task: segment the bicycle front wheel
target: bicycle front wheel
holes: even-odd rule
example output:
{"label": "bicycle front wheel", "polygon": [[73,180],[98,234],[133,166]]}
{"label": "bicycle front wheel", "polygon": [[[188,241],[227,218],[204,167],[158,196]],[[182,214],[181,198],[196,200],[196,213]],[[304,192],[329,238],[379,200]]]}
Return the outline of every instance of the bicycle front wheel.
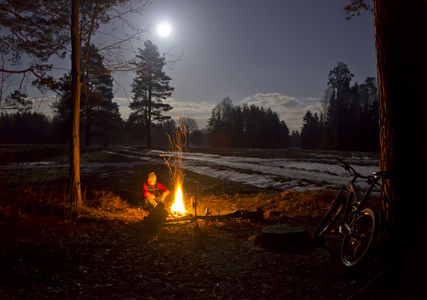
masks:
{"label": "bicycle front wheel", "polygon": [[348,267],[356,266],[366,255],[375,242],[378,234],[378,216],[372,209],[366,208],[358,212],[350,231],[346,232],[343,238],[341,253],[341,259],[344,265]]}
{"label": "bicycle front wheel", "polygon": [[320,240],[323,236],[329,232],[336,223],[339,218],[342,214],[344,210],[346,198],[343,196],[341,192],[337,195],[337,196],[333,202],[325,215],[322,219],[317,228],[314,234],[314,238],[318,240]]}

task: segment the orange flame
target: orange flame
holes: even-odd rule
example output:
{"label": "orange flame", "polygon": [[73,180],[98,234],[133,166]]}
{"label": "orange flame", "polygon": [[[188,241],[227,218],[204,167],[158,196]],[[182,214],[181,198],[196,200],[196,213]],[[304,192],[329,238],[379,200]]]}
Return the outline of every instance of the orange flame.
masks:
{"label": "orange flame", "polygon": [[172,206],[171,207],[171,212],[176,215],[185,215],[186,212],[183,201],[183,195],[181,185],[178,185],[176,190],[175,193],[175,200]]}

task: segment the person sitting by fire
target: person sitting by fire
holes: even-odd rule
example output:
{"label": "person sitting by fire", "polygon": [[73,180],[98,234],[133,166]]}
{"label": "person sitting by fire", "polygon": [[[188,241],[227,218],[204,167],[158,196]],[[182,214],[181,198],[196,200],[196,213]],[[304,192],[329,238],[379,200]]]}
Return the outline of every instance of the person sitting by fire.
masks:
{"label": "person sitting by fire", "polygon": [[142,185],[143,201],[142,208],[147,211],[151,211],[155,207],[156,207],[159,202],[163,203],[164,199],[168,196],[169,190],[158,182],[157,183],[157,178],[156,173],[152,172],[148,174],[148,178],[146,182]]}

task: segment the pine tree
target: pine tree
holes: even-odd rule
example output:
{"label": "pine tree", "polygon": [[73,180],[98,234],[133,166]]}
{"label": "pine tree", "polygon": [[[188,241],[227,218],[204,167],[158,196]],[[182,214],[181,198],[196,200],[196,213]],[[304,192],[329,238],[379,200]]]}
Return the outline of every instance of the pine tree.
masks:
{"label": "pine tree", "polygon": [[170,111],[173,107],[163,101],[166,97],[170,97],[174,88],[169,86],[169,83],[172,79],[162,70],[166,63],[165,58],[160,56],[157,46],[148,40],[144,43],[145,49],[139,49],[139,54],[136,56],[137,62],[135,63],[138,69],[131,85],[134,95],[129,108],[133,111],[129,117],[129,124],[137,124],[141,127],[145,128],[146,132],[147,148],[151,148],[151,128],[153,120],[160,123],[171,118],[168,116],[164,116],[163,113]]}
{"label": "pine tree", "polygon": [[[94,134],[98,134],[105,135],[105,138],[108,138],[108,131],[114,128],[114,121],[118,121],[120,117],[118,105],[112,101],[113,99],[113,80],[111,75],[104,65],[104,58],[98,51],[97,47],[91,44],[88,51],[84,48],[82,53],[87,53],[87,63],[85,58],[82,58],[82,65],[86,63],[87,64],[86,71],[82,79],[83,85],[81,98],[83,110],[82,111],[82,119],[85,119],[85,146],[89,146],[91,143],[91,139]],[[98,132],[93,129],[98,128]]]}
{"label": "pine tree", "polygon": [[254,105],[248,106],[246,103],[241,106],[234,106],[230,98],[226,97],[212,109],[211,117],[208,121],[207,131],[208,131],[212,140],[212,146],[217,147],[260,148],[276,148],[289,146],[289,129],[284,121],[280,121],[278,114],[269,108],[265,109]]}
{"label": "pine tree", "polygon": [[19,90],[15,90],[15,91],[5,98],[5,105],[0,107],[3,110],[10,110],[20,112],[26,112],[30,111],[33,107],[33,104],[31,100],[28,100],[28,95],[24,93],[23,93]]}
{"label": "pine tree", "polygon": [[321,124],[317,113],[312,114],[311,111],[307,111],[303,119],[303,125],[301,131],[301,147],[305,149],[319,149],[321,144],[322,136],[321,137],[322,129]]}
{"label": "pine tree", "polygon": [[347,65],[343,62],[339,62],[337,67],[330,71],[328,78],[328,86],[333,90],[329,101],[328,118],[330,122],[332,147],[334,149],[340,149],[344,147],[344,139],[346,134],[348,134],[347,130],[348,124],[348,113],[350,105],[350,98],[351,92],[350,83],[351,79],[354,75],[350,72]]}
{"label": "pine tree", "polygon": [[[110,131],[116,129],[121,121],[118,104],[113,101],[113,80],[109,71],[104,65],[104,57],[98,53],[98,49],[92,44],[88,50],[86,71],[82,79],[81,104],[81,117],[85,131],[85,146],[91,145],[91,138],[96,134],[103,135],[105,139],[109,139]],[[61,97],[51,105],[55,111],[55,115],[68,130],[65,134],[71,130],[69,127],[70,122],[72,102],[71,101],[71,76],[69,72],[60,79],[60,89],[62,93]],[[81,65],[86,64],[86,58],[82,56]],[[81,53],[86,53],[85,47]]]}
{"label": "pine tree", "polygon": [[[123,50],[131,52],[130,42],[143,32],[136,25],[129,22],[126,16],[132,13],[141,12],[149,1],[129,0],[107,0],[103,1],[93,0],[80,1],[76,0],[69,1],[61,0],[56,1],[46,0],[28,1],[2,0],[0,6],[0,28],[2,32],[0,36],[0,54],[6,56],[12,64],[19,65],[18,69],[11,70],[0,67],[0,73],[19,74],[25,78],[30,74],[37,78],[35,84],[40,88],[50,87],[53,91],[57,90],[56,80],[49,73],[52,69],[49,59],[54,56],[65,58],[71,47],[71,73],[72,83],[71,88],[72,110],[71,114],[70,167],[70,200],[71,208],[82,204],[80,173],[80,126],[80,100],[83,74],[85,74],[85,68],[80,68],[81,45],[88,45],[95,35],[99,34],[103,37],[114,37],[112,45],[104,42],[109,39],[102,39],[103,50],[111,50],[110,57],[114,57],[113,64],[116,70],[128,70],[129,62],[123,59]],[[101,25],[108,23],[112,25],[109,32],[99,30]],[[132,25],[132,35],[127,34],[123,27]],[[137,4],[142,1],[141,5]]]}

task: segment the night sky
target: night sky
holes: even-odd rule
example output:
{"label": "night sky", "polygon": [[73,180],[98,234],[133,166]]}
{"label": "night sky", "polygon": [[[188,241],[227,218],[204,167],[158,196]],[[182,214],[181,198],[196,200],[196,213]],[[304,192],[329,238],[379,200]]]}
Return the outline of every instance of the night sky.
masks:
{"label": "night sky", "polygon": [[[278,113],[291,130],[301,130],[303,116],[308,109],[315,113],[320,107],[320,100],[324,95],[327,84],[329,72],[341,62],[347,64],[354,77],[351,84],[363,82],[367,76],[376,77],[376,67],[373,12],[363,12],[361,16],[346,20],[346,14],[343,8],[348,2],[343,0],[155,0],[137,20],[143,28],[153,27],[144,37],[157,45],[161,54],[166,53],[166,61],[180,60],[171,65],[165,66],[164,70],[172,79],[170,85],[176,89],[167,101],[174,109],[167,113],[175,119],[179,117],[195,118],[201,129],[205,127],[213,107],[226,97],[230,97],[234,105],[246,103],[270,108]],[[115,100],[119,103],[121,116],[126,120],[129,114],[129,105],[132,95],[130,85],[136,73],[130,72],[126,75],[114,75],[117,81],[115,85]],[[166,37],[158,36],[154,25],[167,20],[172,26],[172,34]],[[141,41],[140,48],[145,47]]]}
{"label": "night sky", "polygon": [[[343,7],[347,2],[343,0],[203,0],[159,0],[154,2],[143,16],[147,24],[155,24],[165,20],[172,24],[172,33],[167,37],[160,37],[153,28],[147,38],[157,45],[161,54],[168,52],[167,60],[173,60],[183,54],[180,60],[171,66],[163,68],[172,79],[171,84],[175,89],[169,102],[174,108],[170,113],[174,117],[188,117],[196,119],[200,128],[204,127],[213,107],[225,97],[230,97],[234,105],[239,105],[245,102],[270,107],[279,114],[291,130],[300,130],[303,116],[308,109],[315,112],[327,86],[329,71],[343,61],[354,75],[352,82],[362,83],[368,76],[376,77],[376,66],[373,13],[365,12],[347,21]],[[118,79],[124,87],[135,75],[130,73],[128,77]],[[115,97],[133,96],[130,92],[119,91]],[[123,118],[127,113],[121,102],[121,112]]]}

